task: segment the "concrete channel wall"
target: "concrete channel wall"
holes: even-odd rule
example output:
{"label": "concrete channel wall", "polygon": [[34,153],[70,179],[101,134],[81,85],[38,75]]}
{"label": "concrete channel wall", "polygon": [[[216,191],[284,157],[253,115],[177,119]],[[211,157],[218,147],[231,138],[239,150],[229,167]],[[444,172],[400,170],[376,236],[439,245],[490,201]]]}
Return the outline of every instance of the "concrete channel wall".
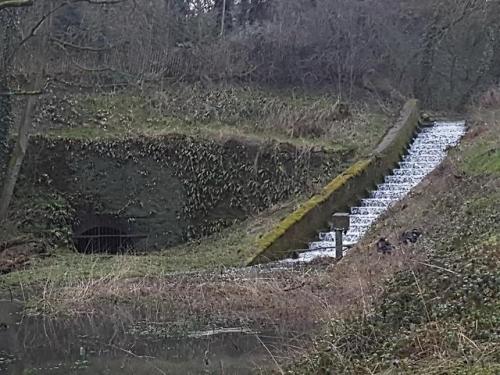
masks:
{"label": "concrete channel wall", "polygon": [[346,211],[363,197],[377,183],[383,180],[384,176],[397,164],[417,130],[419,125],[419,104],[417,100],[409,100],[404,106],[397,122],[388,132],[369,158],[359,161],[335,178],[316,195],[311,198],[283,220],[273,229],[258,240],[256,246],[256,254],[246,263],[253,265],[285,258],[293,250],[306,248],[308,241],[315,237],[319,229],[326,228],[333,213]]}

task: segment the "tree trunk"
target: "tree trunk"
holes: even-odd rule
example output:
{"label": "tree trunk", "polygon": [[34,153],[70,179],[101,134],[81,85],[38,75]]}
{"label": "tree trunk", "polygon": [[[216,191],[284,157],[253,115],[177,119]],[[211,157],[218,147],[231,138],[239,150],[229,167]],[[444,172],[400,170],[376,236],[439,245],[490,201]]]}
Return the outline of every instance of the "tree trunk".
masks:
{"label": "tree trunk", "polygon": [[[29,96],[26,100],[26,105],[22,115],[15,146],[10,158],[10,160],[5,175],[2,193],[0,197],[0,222],[3,222],[7,217],[8,211],[17,181],[28,145],[30,129],[32,124],[33,111],[36,103],[37,97],[35,96]],[[40,68],[40,70],[37,74],[34,90],[40,89],[41,83],[41,79],[43,75],[43,68]]]}
{"label": "tree trunk", "polygon": [[[9,161],[3,180],[2,192],[0,196],[0,224],[7,218],[9,208],[27,148],[29,140],[29,135],[31,128],[34,108],[36,103],[37,95],[30,96],[26,99],[26,103],[19,126],[16,142]],[[39,58],[38,63],[39,68],[36,74],[33,90],[38,92],[41,88],[46,62],[46,51],[43,49],[47,47],[48,34],[46,31],[39,42],[40,48],[34,51]],[[11,61],[6,61],[5,72],[10,67]],[[50,5],[48,2],[45,6],[47,10]]]}
{"label": "tree trunk", "polygon": [[[0,176],[2,175],[7,160],[9,148],[8,144],[9,133],[11,122],[11,100],[10,96],[4,95],[0,95]],[[6,79],[3,75],[0,78],[0,92],[8,92],[8,87]]]}
{"label": "tree trunk", "polygon": [[221,36],[225,34],[226,31],[230,31],[233,27],[232,20],[233,0],[215,0],[214,6],[217,13],[217,24],[219,28]]}
{"label": "tree trunk", "polygon": [[238,14],[238,23],[240,27],[241,27],[245,26],[248,20],[249,4],[249,0],[241,0],[239,9]]}
{"label": "tree trunk", "polygon": [[[1,42],[2,47],[0,51],[0,93],[5,92],[5,93],[9,92],[8,76],[10,65],[10,58],[12,51],[12,44],[15,25],[15,15],[13,11],[4,11],[0,13],[0,33],[3,34]],[[12,121],[11,97],[8,95],[0,95],[0,177],[2,176],[7,162],[9,149],[9,133]],[[0,181],[0,189],[2,185]]]}

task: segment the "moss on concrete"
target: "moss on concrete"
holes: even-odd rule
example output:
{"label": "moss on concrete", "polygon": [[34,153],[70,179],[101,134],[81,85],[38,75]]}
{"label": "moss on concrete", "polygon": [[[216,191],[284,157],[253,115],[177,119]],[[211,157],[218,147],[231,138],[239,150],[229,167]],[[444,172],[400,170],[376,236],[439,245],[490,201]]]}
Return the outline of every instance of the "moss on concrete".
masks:
{"label": "moss on concrete", "polygon": [[259,251],[249,259],[248,263],[253,264],[258,263],[263,256],[268,257],[269,248],[285,235],[291,228],[304,220],[309,215],[314,215],[314,210],[320,205],[326,202],[334,194],[348,183],[350,179],[363,174],[372,162],[372,159],[360,161],[353,165],[323,188],[321,192],[313,197],[303,204],[295,211],[288,216],[282,221],[271,231],[257,241],[257,247]]}
{"label": "moss on concrete", "polygon": [[313,197],[305,203],[296,211],[286,218],[276,227],[258,241],[256,247],[257,251],[247,262],[251,265],[278,259],[283,257],[292,250],[304,248],[306,242],[320,229],[326,225],[330,216],[336,211],[344,210],[354,203],[379,180],[383,179],[383,175],[397,163],[404,152],[419,124],[419,104],[417,100],[411,100],[406,103],[401,112],[400,119],[389,131],[374,152],[371,158],[359,161],[330,182],[319,194]]}

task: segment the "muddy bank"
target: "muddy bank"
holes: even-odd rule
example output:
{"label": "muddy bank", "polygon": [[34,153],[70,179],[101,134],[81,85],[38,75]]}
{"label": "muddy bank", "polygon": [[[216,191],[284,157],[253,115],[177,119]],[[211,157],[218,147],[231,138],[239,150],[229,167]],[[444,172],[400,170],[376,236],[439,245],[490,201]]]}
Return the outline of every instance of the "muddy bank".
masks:
{"label": "muddy bank", "polygon": [[174,331],[192,327],[198,330],[205,330],[214,326],[243,326],[256,331],[295,332],[313,332],[332,316],[341,316],[367,308],[385,286],[383,281],[424,255],[415,251],[414,245],[402,244],[388,255],[378,253],[376,247],[365,243],[363,247],[354,251],[341,262],[337,264],[326,261],[319,261],[312,265],[280,270],[254,268],[168,275],[156,275],[122,278],[120,269],[115,269],[113,274],[100,278],[87,277],[73,280],[67,277],[53,281],[41,290],[25,290],[25,297],[34,302],[37,295],[44,295],[43,300],[30,304],[31,311],[51,315],[62,315],[99,314],[110,311],[121,305],[144,311]]}
{"label": "muddy bank", "polygon": [[[383,256],[370,247],[356,252],[339,264],[319,262],[312,266],[279,270],[254,269],[121,279],[112,277],[89,280],[72,285],[67,283],[44,285],[41,290],[25,289],[24,296],[30,301],[26,307],[31,316],[2,317],[6,324],[0,338],[9,350],[0,346],[0,351],[5,359],[4,368],[16,374],[31,367],[54,371],[63,374],[75,372],[89,374],[105,370],[112,374],[119,373],[119,364],[138,374],[156,373],[157,369],[174,374],[223,373],[246,374],[261,368],[276,369],[275,359],[282,364],[311,347],[314,334],[318,333],[330,318],[344,316],[366,309],[381,291],[384,280],[418,257],[410,247],[399,249],[390,256]],[[239,328],[260,334],[237,333],[216,335],[210,333],[221,328]],[[0,306],[12,312],[13,304],[5,303]],[[14,312],[18,315],[24,307],[18,304]],[[22,325],[12,324],[22,319]]]}

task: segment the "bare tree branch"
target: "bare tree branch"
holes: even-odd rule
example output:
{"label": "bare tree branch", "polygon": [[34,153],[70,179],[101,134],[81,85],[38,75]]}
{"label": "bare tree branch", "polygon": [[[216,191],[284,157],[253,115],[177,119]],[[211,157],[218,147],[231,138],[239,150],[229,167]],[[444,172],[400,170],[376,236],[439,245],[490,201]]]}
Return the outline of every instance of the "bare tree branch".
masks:
{"label": "bare tree branch", "polygon": [[0,10],[4,9],[5,8],[22,7],[29,6],[33,5],[33,0],[0,0]]}
{"label": "bare tree branch", "polygon": [[36,35],[37,30],[41,27],[47,18],[48,18],[54,13],[58,10],[67,5],[69,4],[67,3],[62,3],[42,16],[38,21],[31,29],[29,34],[21,40],[13,54],[15,54],[19,48],[23,45],[31,38]]}
{"label": "bare tree branch", "polygon": [[[49,17],[62,8],[74,3],[87,3],[95,5],[103,5],[123,3],[129,0],[70,0],[64,2],[60,4],[43,15],[38,21],[31,29],[28,35],[22,39],[9,58],[9,62],[13,58],[20,48],[29,40],[36,35],[36,33],[39,29]],[[2,1],[6,2],[13,1],[22,2],[27,0],[0,0],[0,8],[1,10]],[[27,3],[24,5],[32,5]],[[31,4],[33,2],[30,0]]]}
{"label": "bare tree branch", "polygon": [[34,96],[43,94],[43,91],[41,90],[34,90],[30,91],[16,91],[0,92],[0,96]]}
{"label": "bare tree branch", "polygon": [[88,46],[84,46],[78,45],[59,39],[51,37],[50,41],[56,44],[61,48],[65,50],[66,48],[64,47],[71,47],[69,48],[80,50],[94,52],[101,52],[110,50],[116,47],[112,46],[100,48]]}

